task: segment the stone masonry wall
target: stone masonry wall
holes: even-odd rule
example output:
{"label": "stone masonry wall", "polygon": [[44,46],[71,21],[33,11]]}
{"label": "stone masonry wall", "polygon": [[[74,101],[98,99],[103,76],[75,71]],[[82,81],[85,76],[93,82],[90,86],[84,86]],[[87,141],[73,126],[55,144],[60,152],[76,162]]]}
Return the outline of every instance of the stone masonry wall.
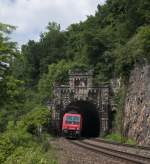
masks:
{"label": "stone masonry wall", "polygon": [[137,65],[131,73],[131,75],[129,81],[126,99],[125,102],[125,108],[124,126],[124,131],[126,135],[130,137],[135,139],[139,144],[144,145],[150,145],[150,65],[146,65],[142,66]]}

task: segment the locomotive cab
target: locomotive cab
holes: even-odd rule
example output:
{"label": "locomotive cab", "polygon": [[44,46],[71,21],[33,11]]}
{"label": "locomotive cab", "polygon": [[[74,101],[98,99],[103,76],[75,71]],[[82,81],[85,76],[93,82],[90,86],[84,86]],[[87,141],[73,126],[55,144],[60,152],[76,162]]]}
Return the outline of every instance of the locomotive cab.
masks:
{"label": "locomotive cab", "polygon": [[81,114],[73,113],[65,113],[63,117],[62,130],[62,132],[63,136],[67,137],[72,138],[80,137],[82,128],[82,119]]}

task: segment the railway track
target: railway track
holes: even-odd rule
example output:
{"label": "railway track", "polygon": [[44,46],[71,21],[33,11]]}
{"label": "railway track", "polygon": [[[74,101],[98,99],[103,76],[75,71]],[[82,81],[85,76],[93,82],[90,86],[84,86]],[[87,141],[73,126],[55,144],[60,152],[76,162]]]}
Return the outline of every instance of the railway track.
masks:
{"label": "railway track", "polygon": [[120,146],[124,146],[125,147],[138,149],[149,150],[150,152],[150,147],[146,146],[133,145],[125,144],[113,141],[107,141],[103,139],[97,138],[96,138],[92,139],[92,140],[103,143],[111,144]]}
{"label": "railway track", "polygon": [[116,158],[120,160],[122,160],[128,163],[141,164],[150,164],[150,149],[148,148],[144,149],[144,147],[136,147],[129,145],[131,146],[124,144],[122,145],[117,143],[109,142],[99,139],[88,139],[90,140],[84,139],[86,140],[70,140],[68,141],[75,145],[76,145],[85,149],[87,149],[94,152],[99,153]]}

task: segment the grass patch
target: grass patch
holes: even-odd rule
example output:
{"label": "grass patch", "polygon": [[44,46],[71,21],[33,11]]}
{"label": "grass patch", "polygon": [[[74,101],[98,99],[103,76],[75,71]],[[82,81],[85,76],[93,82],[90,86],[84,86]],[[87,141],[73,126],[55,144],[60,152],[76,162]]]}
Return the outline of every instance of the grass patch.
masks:
{"label": "grass patch", "polygon": [[119,133],[112,133],[110,134],[109,134],[105,136],[104,137],[105,140],[110,141],[114,141],[115,142],[128,144],[132,145],[136,145],[137,144],[136,141],[130,138],[126,138],[124,137]]}

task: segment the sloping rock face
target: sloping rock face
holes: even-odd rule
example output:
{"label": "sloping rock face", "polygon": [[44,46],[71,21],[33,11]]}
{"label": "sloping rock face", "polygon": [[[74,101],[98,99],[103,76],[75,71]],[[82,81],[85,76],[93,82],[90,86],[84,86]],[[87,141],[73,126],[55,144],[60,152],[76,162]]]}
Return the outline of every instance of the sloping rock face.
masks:
{"label": "sloping rock face", "polygon": [[131,73],[131,75],[129,81],[126,99],[125,102],[125,108],[124,126],[124,131],[126,136],[133,138],[141,145],[149,145],[150,147],[150,65],[139,66],[139,65],[135,67],[135,68]]}

